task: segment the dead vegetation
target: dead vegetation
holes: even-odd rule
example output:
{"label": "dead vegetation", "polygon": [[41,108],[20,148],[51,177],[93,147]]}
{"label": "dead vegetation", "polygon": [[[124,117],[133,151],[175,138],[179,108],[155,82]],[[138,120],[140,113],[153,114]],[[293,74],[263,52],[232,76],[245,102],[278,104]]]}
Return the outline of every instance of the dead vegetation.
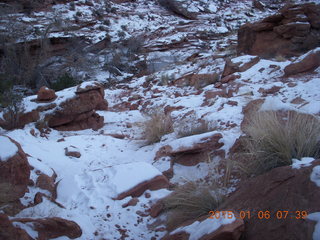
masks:
{"label": "dead vegetation", "polygon": [[250,175],[258,175],[277,167],[284,166],[292,164],[292,158],[299,159],[306,157],[314,157],[316,158],[320,156],[320,143],[319,139],[320,133],[320,123],[319,119],[311,115],[292,111],[285,112],[267,111],[263,111],[255,114],[251,117],[250,122],[245,131],[249,137],[246,141],[244,141],[246,153],[245,154],[247,161],[243,164],[240,165],[241,169]]}
{"label": "dead vegetation", "polygon": [[172,119],[170,115],[166,115],[162,110],[156,109],[151,111],[151,113],[147,114],[148,120],[144,121],[142,124],[143,132],[143,136],[144,138],[147,142],[147,144],[152,144],[160,141],[162,137],[163,136],[172,132],[173,132],[173,123]]}
{"label": "dead vegetation", "polygon": [[197,183],[190,182],[182,186],[177,187],[173,193],[163,200],[165,208],[168,214],[166,226],[169,231],[174,229],[183,223],[189,220],[194,220],[202,216],[207,215],[211,211],[217,209],[219,205],[223,202],[223,195],[217,190],[212,190],[207,186]]}

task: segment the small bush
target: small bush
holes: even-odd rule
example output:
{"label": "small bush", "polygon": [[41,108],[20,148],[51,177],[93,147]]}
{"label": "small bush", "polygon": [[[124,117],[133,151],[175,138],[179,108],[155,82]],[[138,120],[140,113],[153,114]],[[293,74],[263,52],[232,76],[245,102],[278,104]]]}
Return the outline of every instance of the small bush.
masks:
{"label": "small bush", "polygon": [[274,168],[292,164],[292,158],[299,159],[303,157],[314,157],[316,158],[320,156],[320,144],[319,140],[320,134],[320,120],[311,115],[299,113],[294,111],[289,111],[284,114],[280,112],[270,111],[265,111],[263,112],[259,112],[252,116],[250,120],[250,124],[245,131],[249,137],[245,144],[250,159],[248,163],[245,163],[245,168],[249,174],[261,174]]}
{"label": "small bush", "polygon": [[65,73],[59,77],[56,81],[52,83],[50,87],[56,91],[58,91],[62,90],[66,88],[72,87],[78,84],[79,83],[73,76],[68,73]]}
{"label": "small bush", "polygon": [[24,111],[24,106],[22,102],[22,96],[21,94],[16,92],[13,88],[9,89],[5,92],[0,95],[0,107],[4,108],[3,114],[4,112],[4,118],[7,123],[6,129],[13,129],[19,127],[20,117]]}
{"label": "small bush", "polygon": [[174,193],[169,196],[163,200],[164,202],[165,209],[168,213],[167,224],[167,228],[169,231],[174,229],[183,223],[189,220],[194,220],[209,213],[209,211],[214,211],[221,204],[223,200],[223,196],[217,191],[211,191],[208,187],[199,185],[191,182],[186,184],[175,189]]}
{"label": "small bush", "polygon": [[145,121],[143,124],[143,135],[147,142],[147,144],[152,144],[160,141],[162,136],[163,136],[169,133],[173,132],[173,123],[170,115],[166,115],[161,111],[153,110],[149,116],[149,120]]}

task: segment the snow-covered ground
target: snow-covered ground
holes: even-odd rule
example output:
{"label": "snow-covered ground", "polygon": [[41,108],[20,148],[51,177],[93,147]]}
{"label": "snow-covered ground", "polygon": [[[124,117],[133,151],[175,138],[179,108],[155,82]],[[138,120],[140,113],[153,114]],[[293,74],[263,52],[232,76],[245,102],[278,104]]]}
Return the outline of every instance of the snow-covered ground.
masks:
{"label": "snow-covered ground", "polygon": [[[212,84],[205,87],[200,91],[192,87],[183,87],[162,84],[161,79],[164,75],[172,76],[176,79],[192,73],[221,73],[225,64],[224,57],[235,55],[227,46],[234,45],[236,28],[247,21],[254,21],[270,14],[269,10],[264,12],[251,9],[251,1],[235,2],[226,10],[215,1],[200,1],[208,5],[209,12],[203,12],[198,20],[186,20],[171,14],[153,1],[139,1],[115,5],[116,13],[108,13],[110,24],[108,31],[100,30],[104,19],[95,19],[93,12],[103,6],[101,1],[94,1],[93,6],[86,5],[85,0],[77,1],[74,11],[68,4],[57,4],[48,12],[37,12],[28,17],[21,14],[11,16],[26,24],[32,23],[39,31],[46,29],[52,19],[59,16],[69,28],[77,25],[74,20],[76,14],[84,26],[72,31],[72,35],[83,36],[93,44],[103,40],[107,31],[113,42],[120,40],[119,31],[125,31],[124,39],[145,33],[143,47],[148,50],[147,59],[151,61],[157,58],[161,64],[152,74],[140,77],[133,77],[130,82],[115,85],[105,90],[105,98],[109,104],[109,111],[97,111],[105,119],[104,127],[97,131],[90,130],[63,132],[54,130],[42,137],[37,129],[33,135],[30,130],[35,129],[35,124],[30,124],[21,129],[10,131],[0,130],[0,134],[5,134],[20,143],[23,149],[28,155],[29,164],[33,167],[31,177],[35,182],[37,170],[50,176],[57,173],[57,201],[63,208],[44,198],[42,203],[22,210],[16,217],[52,217],[56,216],[75,221],[79,224],[83,232],[81,239],[85,240],[100,239],[147,239],[159,239],[166,234],[156,220],[147,215],[147,211],[157,200],[170,194],[169,190],[148,191],[140,197],[136,206],[122,207],[133,198],[129,197],[121,200],[113,200],[116,196],[140,183],[153,177],[170,168],[170,160],[155,161],[155,155],[162,146],[169,145],[176,149],[182,146],[187,146],[197,142],[203,137],[217,132],[222,134],[223,150],[227,153],[237,138],[242,135],[240,125],[243,118],[242,110],[251,100],[264,99],[262,110],[290,109],[306,113],[320,115],[320,69],[302,76],[283,78],[283,70],[291,61],[281,62],[261,59],[258,63],[246,71],[238,73],[239,78],[218,88]],[[175,132],[164,136],[158,144],[146,145],[142,137],[141,123],[147,118],[144,114],[153,109],[163,110],[167,107],[180,107],[170,113],[174,121]],[[174,175],[170,182],[176,184],[200,180],[210,176],[220,177],[215,167],[222,159],[218,156],[193,166],[174,165]],[[213,132],[181,138],[176,134],[180,124],[191,111],[197,119],[205,120],[218,127]],[[18,151],[5,138],[0,136],[0,161],[4,161]],[[210,220],[200,224],[196,222],[193,227],[199,228],[199,232],[193,232],[192,239],[196,239],[209,227],[217,227],[230,222],[214,223]],[[29,192],[20,200],[25,206],[34,201],[35,194],[40,191],[47,192],[30,185]],[[109,77],[111,73],[101,70],[100,66],[93,66],[97,72],[91,78],[103,82]],[[74,95],[75,87],[58,92],[57,104]],[[31,96],[23,99],[27,112],[42,104],[31,101],[37,96]],[[119,110],[116,106],[125,102],[140,104],[137,110]],[[75,147],[81,154],[80,158],[69,157],[64,154],[67,147]],[[319,169],[314,169],[310,179],[319,185]],[[225,95],[206,98],[207,92],[225,91]],[[309,218],[318,221],[315,236],[319,236],[319,213],[315,213]],[[52,31],[49,36],[67,36],[69,31]],[[198,37],[205,30],[213,35],[206,41]],[[18,224],[33,236],[37,234],[26,225]],[[252,56],[241,56],[232,61],[251,60]],[[186,61],[193,53],[200,53],[195,61]],[[276,93],[264,93],[273,87],[279,87]],[[149,76],[153,81],[147,89],[141,86],[150,81]],[[201,11],[201,7],[193,4],[194,11]],[[35,34],[29,34],[28,40],[36,38]],[[115,138],[115,134],[124,135],[123,139]],[[298,163],[292,167],[301,167]],[[212,19],[220,19],[219,23]]]}

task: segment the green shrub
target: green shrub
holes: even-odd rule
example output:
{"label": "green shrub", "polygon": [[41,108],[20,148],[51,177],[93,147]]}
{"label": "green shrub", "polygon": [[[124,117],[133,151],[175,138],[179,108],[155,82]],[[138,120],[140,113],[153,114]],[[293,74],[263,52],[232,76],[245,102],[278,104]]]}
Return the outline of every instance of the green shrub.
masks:
{"label": "green shrub", "polygon": [[55,82],[52,83],[50,87],[56,91],[58,91],[62,90],[66,88],[72,87],[80,83],[73,77],[73,76],[68,73],[65,73],[59,77],[58,78]]}
{"label": "green shrub", "polygon": [[292,158],[299,159],[306,157],[314,157],[316,158],[320,156],[320,146],[319,142],[320,132],[320,123],[319,119],[311,115],[299,113],[294,111],[289,111],[285,113],[272,111],[263,111],[253,115],[250,120],[250,124],[246,127],[245,131],[249,137],[247,141],[245,141],[245,146],[248,156],[248,161],[241,167],[246,170],[248,174],[258,175],[277,167],[288,165],[292,164]]}
{"label": "green shrub", "polygon": [[169,231],[174,229],[183,223],[189,220],[194,220],[209,213],[209,211],[213,211],[217,209],[219,205],[223,202],[223,196],[217,191],[212,191],[206,186],[191,182],[186,184],[175,189],[174,193],[170,195],[166,198],[163,201],[165,209],[168,213],[167,222],[167,228]]}

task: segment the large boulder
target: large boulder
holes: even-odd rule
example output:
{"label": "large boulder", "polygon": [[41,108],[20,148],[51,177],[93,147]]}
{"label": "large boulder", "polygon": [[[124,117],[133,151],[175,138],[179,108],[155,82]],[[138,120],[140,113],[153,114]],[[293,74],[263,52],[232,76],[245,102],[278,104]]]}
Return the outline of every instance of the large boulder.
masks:
{"label": "large boulder", "polygon": [[47,115],[48,122],[48,126],[54,128],[58,130],[69,131],[73,131],[85,129],[90,128],[96,130],[102,127],[104,122],[104,118],[96,113],[95,114],[95,110],[105,110],[109,107],[104,97],[104,93],[103,86],[96,82],[85,82],[77,87],[74,97],[68,99],[59,104],[58,108],[57,108],[51,113]]}
{"label": "large boulder", "polygon": [[40,118],[40,114],[45,117],[39,121],[39,125],[43,125],[63,131],[76,131],[91,128],[96,130],[102,127],[104,123],[104,118],[95,112],[97,110],[108,110],[108,104],[104,97],[104,88],[100,83],[93,81],[89,82],[84,82],[77,87],[73,93],[73,88],[64,90],[61,92],[57,93],[59,97],[53,98],[55,94],[52,90],[43,88],[39,92],[36,99],[31,96],[24,99],[23,104],[30,109],[30,106],[34,108],[28,112],[21,112],[17,116],[12,116],[12,114],[5,112],[3,115],[3,119],[0,118],[0,127],[10,130],[10,129],[22,127],[29,123],[38,121]]}
{"label": "large boulder", "polygon": [[55,99],[57,97],[54,90],[48,88],[44,86],[40,88],[37,94],[37,100],[40,101],[51,101]]}
{"label": "large boulder", "polygon": [[76,222],[64,219],[57,217],[51,217],[53,218],[36,219],[28,218],[24,218],[20,219],[18,218],[10,220],[15,223],[28,224],[26,225],[31,226],[32,229],[38,233],[38,240],[45,240],[65,236],[71,239],[73,239],[81,237],[82,233],[82,231],[80,227]]}
{"label": "large boulder", "polygon": [[238,54],[243,53],[253,55],[257,55],[268,58],[279,56],[291,57],[300,55],[320,45],[320,22],[319,18],[320,12],[320,5],[313,3],[302,4],[288,5],[282,9],[281,9],[279,13],[268,17],[256,23],[247,23],[240,28],[238,32]]}
{"label": "large boulder", "polygon": [[287,166],[276,168],[262,175],[252,178],[239,184],[238,190],[231,194],[220,207],[220,210],[230,210],[244,213],[245,229],[243,239],[250,240],[256,240],[257,238],[261,240],[274,239],[291,240],[312,239],[315,222],[305,219],[305,214],[309,214],[320,211],[319,199],[320,199],[319,177],[320,160],[315,160],[310,163],[305,162],[304,166],[297,164],[294,166]]}
{"label": "large boulder", "polygon": [[158,170],[150,164],[143,162],[134,162],[136,163],[121,164],[111,167],[109,175],[110,180],[110,184],[114,186],[113,189],[115,190],[113,199],[119,200],[123,199],[129,196],[134,197],[138,197],[142,195],[146,190],[157,190],[169,187],[169,182],[165,176]]}
{"label": "large boulder", "polygon": [[284,70],[286,76],[288,76],[296,74],[314,70],[320,66],[320,47],[315,49],[300,57],[299,59],[285,67]]}
{"label": "large boulder", "polygon": [[221,217],[212,219],[208,218],[207,216],[201,217],[190,223],[190,222],[184,224],[180,227],[163,237],[162,240],[190,240],[194,239],[203,240],[239,240],[244,229],[244,222],[237,214],[235,218],[230,216],[230,220],[225,214],[225,217]]}
{"label": "large boulder", "polygon": [[32,240],[32,239],[25,230],[22,229],[14,226],[11,220],[9,220],[8,216],[0,213],[0,240]]}
{"label": "large boulder", "polygon": [[164,157],[170,157],[173,163],[176,163],[187,166],[193,166],[199,163],[199,162],[207,160],[209,153],[221,154],[220,148],[225,144],[219,141],[223,136],[219,133],[213,132],[209,133],[200,134],[197,136],[190,136],[175,140],[167,145],[160,148],[156,153],[155,160],[158,160]]}
{"label": "large boulder", "polygon": [[30,167],[26,155],[22,149],[19,143],[8,137],[0,135],[0,207],[10,205],[10,203],[17,201],[27,192],[27,187],[29,182],[30,172]]}

